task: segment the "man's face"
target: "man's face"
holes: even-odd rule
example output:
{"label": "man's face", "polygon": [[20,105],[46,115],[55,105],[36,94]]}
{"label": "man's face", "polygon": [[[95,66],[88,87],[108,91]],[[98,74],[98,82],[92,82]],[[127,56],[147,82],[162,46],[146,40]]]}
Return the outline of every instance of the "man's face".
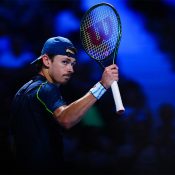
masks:
{"label": "man's face", "polygon": [[76,62],[75,58],[70,57],[61,55],[57,55],[52,59],[54,60],[50,60],[50,65],[48,69],[48,71],[49,75],[54,83],[60,84],[64,84],[68,82],[68,81],[71,77],[71,76],[74,72],[74,66],[76,63]]}

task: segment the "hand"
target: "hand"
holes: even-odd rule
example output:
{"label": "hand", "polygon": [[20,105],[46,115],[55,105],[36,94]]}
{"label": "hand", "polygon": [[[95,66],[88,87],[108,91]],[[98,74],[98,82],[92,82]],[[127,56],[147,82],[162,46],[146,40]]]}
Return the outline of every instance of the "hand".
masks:
{"label": "hand", "polygon": [[109,66],[105,68],[105,69],[102,75],[101,81],[100,81],[105,88],[108,89],[114,81],[118,81],[119,79],[118,73],[118,69],[117,65],[113,64]]}

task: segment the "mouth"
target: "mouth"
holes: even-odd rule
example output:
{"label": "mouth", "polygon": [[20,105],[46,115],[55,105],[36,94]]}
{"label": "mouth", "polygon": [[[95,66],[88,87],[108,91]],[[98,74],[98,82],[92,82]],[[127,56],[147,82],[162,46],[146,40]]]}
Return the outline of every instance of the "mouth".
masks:
{"label": "mouth", "polygon": [[72,77],[71,76],[70,74],[67,74],[62,76],[67,80],[68,80]]}

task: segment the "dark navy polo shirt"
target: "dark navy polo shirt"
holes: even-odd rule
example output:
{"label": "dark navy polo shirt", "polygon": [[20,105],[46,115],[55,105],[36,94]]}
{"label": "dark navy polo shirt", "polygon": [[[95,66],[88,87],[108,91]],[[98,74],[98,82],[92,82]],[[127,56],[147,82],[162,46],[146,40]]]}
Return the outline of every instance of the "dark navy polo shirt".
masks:
{"label": "dark navy polo shirt", "polygon": [[56,108],[58,108],[66,104],[61,95],[59,89],[55,84],[47,82],[43,76],[39,75],[31,80],[22,87],[20,89],[16,94],[14,98],[12,109],[12,123],[11,121],[12,134],[14,138],[14,151],[17,165],[15,166],[26,172],[48,172],[60,170],[62,168],[63,156],[63,148],[62,133],[62,129],[58,122],[54,119],[53,114]]}

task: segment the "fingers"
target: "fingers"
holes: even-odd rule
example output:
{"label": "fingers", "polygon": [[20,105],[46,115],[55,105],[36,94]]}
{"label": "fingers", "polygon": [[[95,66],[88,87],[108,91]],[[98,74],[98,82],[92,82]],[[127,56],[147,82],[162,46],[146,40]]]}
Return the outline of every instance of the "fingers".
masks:
{"label": "fingers", "polygon": [[119,77],[118,73],[118,69],[117,65],[113,64],[114,65],[111,65],[105,68],[104,72],[103,73],[101,81],[103,85],[107,88],[111,87],[110,86],[113,82],[114,81],[118,81]]}
{"label": "fingers", "polygon": [[113,80],[118,81],[119,77],[118,68],[118,66],[114,64],[113,64],[108,67],[110,70],[111,75]]}
{"label": "fingers", "polygon": [[111,65],[105,68],[105,71],[110,74],[117,74],[118,76],[118,66],[114,64],[112,65]]}
{"label": "fingers", "polygon": [[115,64],[113,64],[105,68],[108,69],[117,69],[118,70],[119,69],[117,65]]}

